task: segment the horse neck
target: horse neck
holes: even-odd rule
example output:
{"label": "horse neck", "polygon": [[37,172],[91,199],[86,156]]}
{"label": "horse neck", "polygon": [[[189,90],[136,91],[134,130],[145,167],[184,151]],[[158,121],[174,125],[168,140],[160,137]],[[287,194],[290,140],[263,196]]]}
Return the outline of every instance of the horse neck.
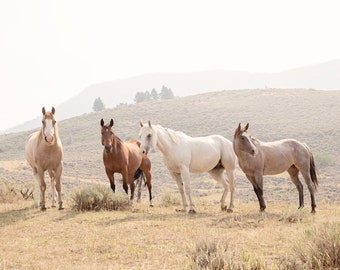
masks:
{"label": "horse neck", "polygon": [[120,138],[115,135],[114,136],[114,142],[112,146],[112,151],[111,153],[115,154],[120,151],[121,148],[123,144],[123,142]]}
{"label": "horse neck", "polygon": [[171,139],[168,133],[165,128],[164,128],[160,126],[159,125],[156,129],[157,135],[157,141],[156,145],[159,150],[164,154],[166,154],[169,150],[171,146]]}

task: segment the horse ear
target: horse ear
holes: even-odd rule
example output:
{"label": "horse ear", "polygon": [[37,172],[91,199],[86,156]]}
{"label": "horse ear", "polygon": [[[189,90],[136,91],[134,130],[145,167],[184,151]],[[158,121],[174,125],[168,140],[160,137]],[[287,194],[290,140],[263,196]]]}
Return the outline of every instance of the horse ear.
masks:
{"label": "horse ear", "polygon": [[245,131],[247,131],[249,127],[249,123],[248,122],[244,128]]}
{"label": "horse ear", "polygon": [[140,126],[143,127],[143,124],[141,120],[140,122]]}
{"label": "horse ear", "polygon": [[150,128],[152,127],[151,122],[149,119],[148,124]]}
{"label": "horse ear", "polygon": [[236,136],[240,131],[241,129],[241,123],[239,123],[239,124],[235,131],[234,136],[235,138]]}
{"label": "horse ear", "polygon": [[54,116],[55,113],[55,109],[52,105],[52,110],[51,111]]}
{"label": "horse ear", "polygon": [[111,128],[114,124],[114,122],[112,118],[110,121],[110,126]]}
{"label": "horse ear", "polygon": [[45,112],[45,107],[42,107],[42,114],[45,115],[46,111]]}
{"label": "horse ear", "polygon": [[104,121],[105,120],[101,119],[100,124],[103,128],[104,125]]}

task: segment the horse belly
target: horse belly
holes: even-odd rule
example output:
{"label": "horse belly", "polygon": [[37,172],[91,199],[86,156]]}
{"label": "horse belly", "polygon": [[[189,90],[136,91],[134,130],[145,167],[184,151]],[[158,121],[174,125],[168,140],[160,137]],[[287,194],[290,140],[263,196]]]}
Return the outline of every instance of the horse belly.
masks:
{"label": "horse belly", "polygon": [[263,174],[264,175],[274,175],[282,173],[286,171],[293,165],[293,161],[285,156],[279,156],[281,157],[269,158],[271,159],[266,159],[264,163]]}

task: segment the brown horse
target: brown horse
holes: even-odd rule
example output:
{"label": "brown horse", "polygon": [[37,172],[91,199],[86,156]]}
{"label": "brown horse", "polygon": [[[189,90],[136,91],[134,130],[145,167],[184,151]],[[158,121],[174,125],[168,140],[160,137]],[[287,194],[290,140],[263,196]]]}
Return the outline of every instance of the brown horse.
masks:
{"label": "brown horse", "polygon": [[260,211],[264,211],[266,207],[263,197],[263,175],[275,175],[287,171],[293,183],[295,184],[299,194],[299,209],[304,206],[303,186],[298,177],[300,171],[310,192],[312,213],[315,213],[316,204],[314,194],[318,185],[318,181],[315,170],[314,158],[308,146],[293,139],[287,139],[270,142],[263,142],[250,136],[247,132],[249,126],[249,122],[243,129],[240,124],[234,134],[233,144],[234,150],[238,158],[240,166],[246,176],[252,184],[260,205]]}
{"label": "brown horse", "polygon": [[28,137],[25,150],[27,161],[32,168],[40,187],[40,206],[42,211],[46,211],[45,200],[45,196],[46,184],[44,178],[45,171],[47,171],[51,179],[52,199],[52,207],[55,207],[55,189],[57,190],[58,196],[59,210],[63,210],[61,194],[61,176],[63,168],[62,162],[63,154],[62,144],[58,134],[57,123],[54,115],[55,111],[53,106],[51,112],[46,112],[43,106],[42,111],[43,116],[42,121],[42,127],[40,130],[33,133]]}
{"label": "brown horse", "polygon": [[136,180],[144,173],[146,180],[146,185],[148,186],[150,205],[153,207],[151,189],[151,163],[148,157],[140,151],[140,142],[136,140],[123,141],[115,135],[112,128],[114,124],[113,118],[107,126],[102,118],[100,122],[101,127],[102,143],[104,147],[103,154],[103,161],[106,173],[110,181],[111,188],[115,193],[114,173],[121,173],[123,180],[123,188],[128,195],[128,184],[129,184],[131,193],[130,198],[131,202],[133,201],[135,186],[134,180]]}

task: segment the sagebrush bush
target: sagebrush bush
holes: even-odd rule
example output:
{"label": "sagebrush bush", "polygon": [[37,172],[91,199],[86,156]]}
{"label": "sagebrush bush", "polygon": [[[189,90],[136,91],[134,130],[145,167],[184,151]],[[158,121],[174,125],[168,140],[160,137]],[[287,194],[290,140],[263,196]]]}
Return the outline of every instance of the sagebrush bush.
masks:
{"label": "sagebrush bush", "polygon": [[247,255],[242,252],[238,253],[231,250],[228,243],[222,243],[218,241],[214,240],[202,240],[197,242],[195,247],[193,251],[189,255],[191,262],[190,268],[194,270],[202,269],[225,270],[223,269],[232,270],[250,270],[271,269],[267,267],[254,256]]}
{"label": "sagebrush bush", "polygon": [[127,195],[124,194],[114,193],[109,189],[105,187],[101,186],[96,186],[92,187],[89,187],[75,191],[71,198],[73,203],[72,208],[78,211],[89,211],[110,210],[122,210],[130,208],[130,201]]}
{"label": "sagebrush bush", "polygon": [[340,269],[340,223],[325,223],[322,228],[314,228],[311,230],[306,231],[306,234],[302,241],[295,245],[293,249],[294,253],[285,258],[281,258],[280,269]]}
{"label": "sagebrush bush", "polygon": [[295,248],[299,259],[306,265],[312,269],[340,269],[340,223],[326,223],[324,227],[316,229],[316,228],[306,232],[308,238],[304,240],[305,244],[301,243],[300,245]]}
{"label": "sagebrush bush", "polygon": [[0,186],[0,202],[3,203],[12,203],[19,200],[20,199],[20,195],[18,193],[17,188],[13,185],[9,183],[3,182]]}

